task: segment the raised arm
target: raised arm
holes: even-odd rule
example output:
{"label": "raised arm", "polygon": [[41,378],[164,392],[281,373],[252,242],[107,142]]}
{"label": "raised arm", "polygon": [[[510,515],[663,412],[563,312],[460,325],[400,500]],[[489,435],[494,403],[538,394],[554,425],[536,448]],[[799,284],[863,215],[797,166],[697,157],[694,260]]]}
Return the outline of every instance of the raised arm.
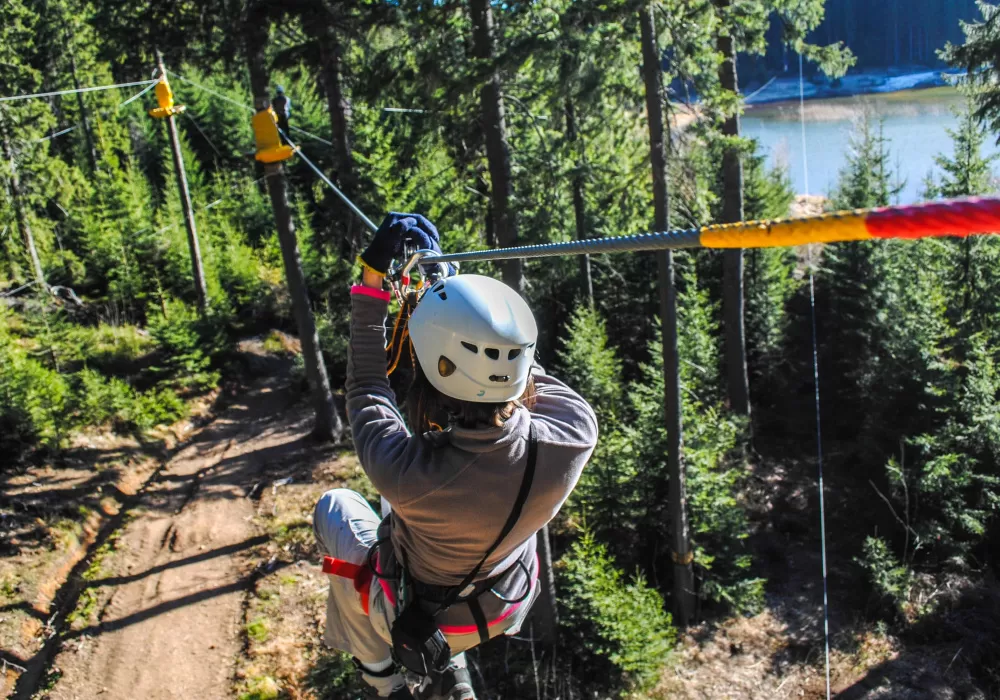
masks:
{"label": "raised arm", "polygon": [[412,439],[397,405],[386,373],[385,336],[385,320],[388,303],[388,293],[381,291],[381,279],[377,278],[377,284],[358,285],[352,289],[351,337],[348,349],[347,392],[347,411],[357,452],[362,466],[376,488],[392,502],[396,500],[396,489],[399,474],[409,462]]}
{"label": "raised arm", "polygon": [[392,503],[398,500],[397,490],[400,475],[428,446],[419,438],[411,437],[398,407],[387,376],[385,348],[385,321],[390,294],[382,289],[384,277],[392,260],[401,257],[405,240],[414,240],[424,249],[437,244],[422,226],[426,220],[419,216],[391,213],[383,221],[370,244],[360,257],[364,270],[363,283],[352,288],[351,338],[348,349],[347,394],[347,411],[357,452],[363,468],[379,492]]}
{"label": "raised arm", "polygon": [[533,371],[536,397],[535,405],[532,409],[533,416],[548,424],[553,434],[553,438],[566,445],[576,446],[589,450],[596,446],[598,435],[598,426],[595,413],[587,401],[565,384],[553,377],[545,374],[536,366]]}

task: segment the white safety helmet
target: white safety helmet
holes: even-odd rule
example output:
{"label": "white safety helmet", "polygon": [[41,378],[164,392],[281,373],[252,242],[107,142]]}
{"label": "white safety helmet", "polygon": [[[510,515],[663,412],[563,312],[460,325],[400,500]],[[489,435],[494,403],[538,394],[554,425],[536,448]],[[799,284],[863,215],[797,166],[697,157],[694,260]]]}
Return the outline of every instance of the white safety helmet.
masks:
{"label": "white safety helmet", "polygon": [[417,360],[431,384],[441,393],[459,400],[483,403],[502,403],[520,397],[525,390],[534,356],[537,328],[532,312],[519,294],[501,282],[485,276],[467,274],[446,278],[436,282],[426,291],[409,319],[409,330]]}

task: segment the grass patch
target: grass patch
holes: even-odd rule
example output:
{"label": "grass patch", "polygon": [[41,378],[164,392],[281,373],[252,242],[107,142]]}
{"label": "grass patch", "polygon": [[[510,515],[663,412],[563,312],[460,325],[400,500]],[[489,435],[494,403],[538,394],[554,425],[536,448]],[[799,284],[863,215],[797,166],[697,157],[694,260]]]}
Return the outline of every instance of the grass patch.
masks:
{"label": "grass patch", "polygon": [[268,624],[265,618],[259,617],[250,622],[246,626],[247,634],[249,638],[258,643],[262,643],[266,641],[269,635],[269,629]]}
{"label": "grass patch", "polygon": [[367,687],[357,673],[349,655],[341,652],[325,651],[320,654],[309,673],[307,680],[308,687],[315,693],[316,700],[340,700],[346,697],[354,698],[365,693]]}
{"label": "grass patch", "polygon": [[[101,589],[96,586],[86,586],[80,595],[75,608],[67,617],[67,622],[72,628],[76,623],[85,624],[96,622],[95,618],[101,598]],[[116,550],[116,546],[120,531],[112,534],[107,541],[97,549],[90,564],[82,576],[83,580],[89,582],[97,581],[106,575],[104,564],[108,556]]]}
{"label": "grass patch", "polygon": [[249,679],[246,684],[246,690],[238,695],[239,700],[277,700],[281,695],[281,687],[277,680],[266,675]]}
{"label": "grass patch", "polygon": [[312,556],[315,550],[315,543],[312,525],[308,520],[302,518],[280,524],[271,531],[271,538],[278,547],[287,552],[293,552],[301,556]]}

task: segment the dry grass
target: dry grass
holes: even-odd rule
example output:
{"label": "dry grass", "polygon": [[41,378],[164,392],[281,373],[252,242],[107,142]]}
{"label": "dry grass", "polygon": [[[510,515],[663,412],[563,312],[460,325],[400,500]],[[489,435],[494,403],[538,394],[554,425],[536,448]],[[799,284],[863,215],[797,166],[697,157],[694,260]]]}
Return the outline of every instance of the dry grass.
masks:
{"label": "dry grass", "polygon": [[[317,450],[315,464],[298,465],[291,474],[269,474],[257,507],[259,525],[271,535],[271,541],[254,553],[253,558],[269,572],[258,579],[248,598],[244,618],[245,643],[243,656],[238,662],[235,695],[242,700],[332,700],[358,697],[362,690],[348,656],[326,649],[322,641],[328,581],[320,569],[321,555],[315,544],[311,521],[312,511],[322,492],[335,487],[353,488],[371,498],[375,493],[354,455],[348,453],[336,455]],[[290,476],[293,481],[282,484],[281,480]]]}
{"label": "dry grass", "polygon": [[[794,642],[796,637],[773,609],[751,618],[736,618],[725,621],[714,629],[696,628],[685,636],[670,666],[666,668],[658,685],[649,696],[649,700],[739,699],[756,700],[775,698],[825,698],[823,650],[819,642],[804,649]],[[868,628],[839,639],[831,653],[831,686],[835,693],[853,686],[872,669],[896,658],[900,648],[899,642],[884,632]]]}

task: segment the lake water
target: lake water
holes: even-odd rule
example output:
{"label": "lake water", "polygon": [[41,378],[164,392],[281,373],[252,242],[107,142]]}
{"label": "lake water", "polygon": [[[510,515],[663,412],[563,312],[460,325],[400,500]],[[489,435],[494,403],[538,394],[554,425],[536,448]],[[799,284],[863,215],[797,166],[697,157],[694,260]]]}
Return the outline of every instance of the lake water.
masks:
{"label": "lake water", "polygon": [[[798,102],[754,106],[748,107],[742,121],[743,134],[749,138],[756,138],[767,155],[769,164],[787,166],[796,193],[829,195],[835,188],[839,172],[845,166],[853,123],[864,108],[871,109],[884,120],[884,134],[888,140],[894,166],[906,182],[899,204],[919,202],[925,176],[932,169],[938,177],[940,172],[933,159],[940,153],[952,155],[953,147],[946,130],[956,126],[957,120],[950,108],[964,104],[964,99],[949,87],[868,97],[810,100],[805,103],[806,131],[805,149],[808,162],[808,191],[805,173],[801,127]],[[998,150],[991,135],[984,147],[985,152],[995,154]]]}

